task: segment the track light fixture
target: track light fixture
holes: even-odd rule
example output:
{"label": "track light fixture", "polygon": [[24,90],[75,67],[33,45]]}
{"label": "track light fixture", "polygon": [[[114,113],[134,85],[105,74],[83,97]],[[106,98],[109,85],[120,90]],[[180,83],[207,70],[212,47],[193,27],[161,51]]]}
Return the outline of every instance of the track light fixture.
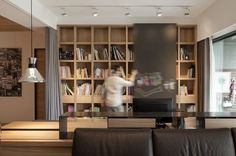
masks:
{"label": "track light fixture", "polygon": [[68,16],[68,15],[65,8],[63,7],[64,8],[60,8],[61,12],[61,16]]}
{"label": "track light fixture", "polygon": [[162,15],[162,9],[161,8],[157,8],[156,11],[156,16],[161,17]]}
{"label": "track light fixture", "polygon": [[184,16],[189,16],[190,14],[190,8],[188,7],[183,8],[185,9]]}
{"label": "track light fixture", "polygon": [[92,11],[92,16],[96,17],[100,14],[98,14],[98,9],[96,8],[92,8],[93,12]]}
{"label": "track light fixture", "polygon": [[125,14],[123,15],[127,16],[131,16],[130,9],[129,8],[125,8],[126,10]]}

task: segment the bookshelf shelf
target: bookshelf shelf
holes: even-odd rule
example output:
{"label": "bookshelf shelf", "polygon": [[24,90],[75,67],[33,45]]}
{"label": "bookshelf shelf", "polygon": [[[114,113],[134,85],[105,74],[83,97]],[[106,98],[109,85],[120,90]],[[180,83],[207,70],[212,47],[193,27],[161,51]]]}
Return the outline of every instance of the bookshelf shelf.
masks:
{"label": "bookshelf shelf", "polygon": [[61,80],[74,80],[74,78],[61,78]]}
{"label": "bookshelf shelf", "polygon": [[180,45],[193,45],[194,47],[195,43],[196,42],[179,42]]}
{"label": "bookshelf shelf", "polygon": [[195,63],[195,60],[178,60],[180,64],[181,63]]}
{"label": "bookshelf shelf", "polygon": [[75,43],[73,42],[60,42],[61,45],[73,45]]}
{"label": "bookshelf shelf", "polygon": [[60,63],[74,63],[74,61],[72,60],[59,60]]}
{"label": "bookshelf shelf", "polygon": [[92,61],[95,63],[109,63],[109,60],[96,60]]}
{"label": "bookshelf shelf", "polygon": [[94,45],[108,45],[110,43],[108,42],[94,42]]}
{"label": "bookshelf shelf", "polygon": [[191,78],[179,77],[181,78],[177,78],[177,80],[196,80],[196,78]]}
{"label": "bookshelf shelf", "polygon": [[126,45],[126,42],[113,42],[109,43],[112,45]]}

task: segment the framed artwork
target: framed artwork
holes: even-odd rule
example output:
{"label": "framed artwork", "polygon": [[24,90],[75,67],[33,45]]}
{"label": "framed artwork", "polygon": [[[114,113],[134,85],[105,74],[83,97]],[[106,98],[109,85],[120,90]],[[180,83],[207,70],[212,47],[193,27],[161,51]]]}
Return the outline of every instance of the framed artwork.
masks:
{"label": "framed artwork", "polygon": [[0,97],[20,96],[22,96],[22,88],[21,83],[18,83],[18,81],[21,75],[22,69],[21,63],[22,61],[22,49],[20,48],[0,48]]}

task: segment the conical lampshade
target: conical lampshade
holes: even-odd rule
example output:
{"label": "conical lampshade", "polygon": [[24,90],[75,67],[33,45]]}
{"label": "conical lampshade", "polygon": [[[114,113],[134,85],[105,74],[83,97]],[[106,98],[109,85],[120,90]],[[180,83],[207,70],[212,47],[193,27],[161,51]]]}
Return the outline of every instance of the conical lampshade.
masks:
{"label": "conical lampshade", "polygon": [[23,74],[19,80],[19,82],[37,83],[41,83],[44,82],[44,78],[42,76],[36,68],[36,62],[37,58],[33,57],[30,57],[29,60],[29,65],[28,67]]}

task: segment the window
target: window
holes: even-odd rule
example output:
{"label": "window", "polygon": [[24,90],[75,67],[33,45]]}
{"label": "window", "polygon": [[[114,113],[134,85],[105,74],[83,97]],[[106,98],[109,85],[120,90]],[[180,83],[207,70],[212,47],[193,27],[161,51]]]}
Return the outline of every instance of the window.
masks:
{"label": "window", "polygon": [[212,80],[211,91],[212,91],[211,98],[211,110],[209,111],[236,111],[236,34],[235,32],[230,34],[229,34],[217,39],[213,40],[213,48],[212,63],[212,77],[211,82]]}

